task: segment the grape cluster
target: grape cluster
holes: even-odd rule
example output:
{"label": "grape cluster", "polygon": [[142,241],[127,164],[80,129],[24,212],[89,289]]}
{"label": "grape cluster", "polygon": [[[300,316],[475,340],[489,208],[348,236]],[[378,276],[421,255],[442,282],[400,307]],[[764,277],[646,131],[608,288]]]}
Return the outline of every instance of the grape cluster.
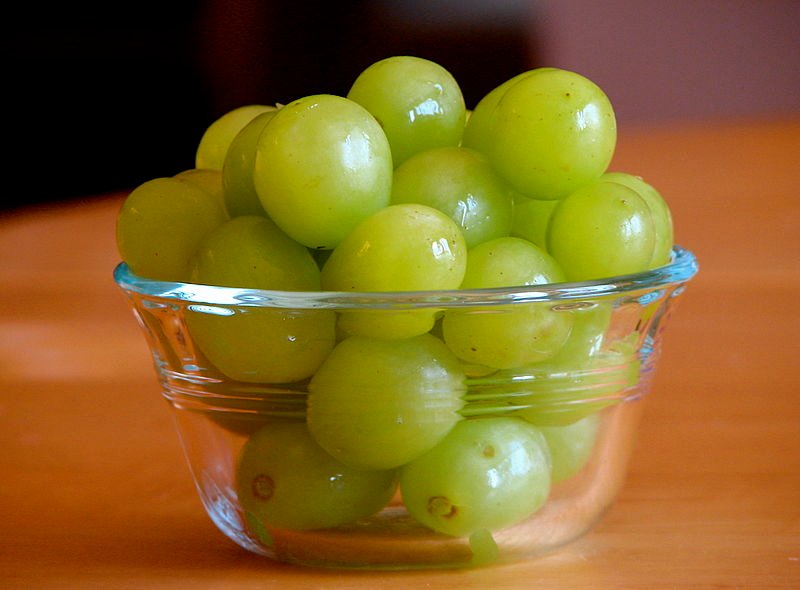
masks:
{"label": "grape cluster", "polygon": [[[554,68],[537,68],[506,81],[468,111],[456,80],[438,63],[403,55],[376,62],[358,76],[346,97],[323,94],[303,97],[283,106],[249,105],[232,110],[211,124],[197,145],[196,168],[141,184],[125,200],[117,221],[117,242],[122,258],[134,273],[152,279],[271,290],[369,292],[477,289],[580,281],[640,272],[669,262],[673,237],[669,208],[654,187],[632,174],[607,171],[617,142],[614,109],[601,89],[581,74]],[[379,511],[398,493],[409,513],[424,526],[449,535],[479,535],[521,522],[543,505],[553,484],[578,474],[590,457],[598,431],[599,398],[636,383],[638,366],[625,346],[602,347],[612,310],[602,303],[559,313],[544,303],[483,309],[321,309],[245,308],[186,309],[183,316],[191,338],[216,369],[233,381],[275,384],[303,383],[308,393],[306,423],[271,420],[245,442],[238,464],[238,497],[250,521],[267,528],[311,529],[352,523]],[[468,377],[509,374],[522,368],[535,378],[509,411],[484,415],[467,407]],[[507,381],[499,378],[484,382],[480,394],[491,401]]]}

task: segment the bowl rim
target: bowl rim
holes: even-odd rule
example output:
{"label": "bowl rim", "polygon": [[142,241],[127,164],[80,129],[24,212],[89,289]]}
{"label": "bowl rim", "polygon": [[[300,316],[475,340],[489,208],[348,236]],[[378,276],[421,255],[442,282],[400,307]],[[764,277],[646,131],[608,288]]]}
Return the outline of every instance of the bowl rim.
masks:
{"label": "bowl rim", "polygon": [[448,308],[540,302],[561,302],[612,297],[628,293],[639,293],[663,289],[678,290],[698,273],[699,267],[696,256],[689,250],[677,245],[672,248],[671,260],[668,264],[641,272],[593,280],[498,288],[384,292],[292,291],[254,289],[155,280],[135,275],[125,262],[120,262],[114,269],[113,276],[116,283],[127,294],[178,304],[214,305],[301,309],[349,309]]}

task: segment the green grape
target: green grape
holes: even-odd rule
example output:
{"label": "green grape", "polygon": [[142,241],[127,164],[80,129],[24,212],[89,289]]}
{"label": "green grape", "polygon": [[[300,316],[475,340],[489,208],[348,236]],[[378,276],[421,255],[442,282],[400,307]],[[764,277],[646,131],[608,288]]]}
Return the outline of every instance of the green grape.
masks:
{"label": "green grape", "polygon": [[260,113],[274,109],[275,107],[255,104],[242,106],[226,112],[207,127],[200,139],[195,156],[195,167],[222,170],[225,157],[230,144],[241,129]]}
{"label": "green grape", "polygon": [[464,100],[458,83],[448,71],[438,64],[422,58],[407,56],[395,56],[377,62],[365,69],[357,78],[346,96],[365,107],[380,123],[388,138],[395,166],[399,165],[414,154],[428,149],[458,145],[463,135],[466,115]]}
{"label": "green grape", "polygon": [[[469,362],[501,369],[508,369],[544,360],[556,354],[566,341],[571,329],[572,317],[569,313],[554,311],[550,303],[530,303],[479,308],[451,309],[445,311],[442,328],[445,341],[458,357]],[[555,283],[563,280],[563,274],[556,261],[544,251],[521,238],[505,237],[482,243],[469,251],[465,277],[461,286],[465,289],[491,288]]]}
{"label": "green grape", "polygon": [[175,178],[183,180],[209,193],[218,201],[221,208],[225,211],[227,217],[228,211],[225,202],[222,180],[222,175],[219,170],[209,169],[200,169],[195,168],[185,170],[175,175]]}
{"label": "green grape", "polygon": [[525,380],[518,378],[515,383],[516,395],[513,401],[519,408],[514,413],[532,424],[540,426],[562,426],[571,424],[618,402],[621,396],[637,384],[641,363],[634,351],[612,349],[600,351],[589,357],[575,360],[572,364],[551,365],[545,362],[528,371]]}
{"label": "green grape", "polygon": [[[335,341],[335,314],[331,311],[253,307],[193,306],[186,316],[187,325],[194,340],[213,365],[229,378],[247,382],[286,383],[298,381],[311,376],[332,349]],[[319,289],[319,270],[309,252],[280,231],[270,219],[256,216],[240,216],[229,221],[205,239],[198,251],[195,278],[197,282],[229,287],[308,291]]]}
{"label": "green grape", "polygon": [[669,263],[674,241],[674,233],[671,212],[668,205],[659,192],[651,185],[646,182],[640,177],[620,172],[608,172],[600,178],[606,180],[622,184],[635,191],[647,204],[651,213],[655,229],[655,247],[649,268],[655,268]]}
{"label": "green grape", "polygon": [[297,530],[329,528],[358,521],[375,513],[388,504],[396,488],[397,475],[395,471],[365,471],[351,468],[338,462],[315,443],[302,422],[273,422],[257,431],[244,445],[238,462],[236,484],[238,499],[243,509],[251,514],[266,528],[276,527]]}
{"label": "green grape", "polygon": [[496,176],[483,155],[467,148],[457,147],[445,147],[417,153],[395,169],[392,191],[392,203],[417,203],[431,206],[445,213],[458,224],[464,235],[467,247],[498,237],[506,236],[510,233],[513,215],[513,203],[510,189]]}
{"label": "green grape", "polygon": [[549,221],[553,211],[559,202],[558,200],[540,200],[530,199],[515,192],[514,197],[514,214],[511,235],[526,239],[542,249],[547,250],[547,232],[549,225]]}
{"label": "green grape", "polygon": [[564,198],[552,213],[548,234],[548,250],[561,265],[569,280],[576,281],[604,278],[640,272],[647,269],[652,259],[655,245],[655,226],[648,205],[636,192],[618,182],[596,181],[587,184]]}
{"label": "green grape", "polygon": [[[469,406],[469,415],[478,415],[501,410],[508,406],[520,406],[519,414],[538,424],[559,424],[572,422],[607,405],[605,402],[595,403],[580,401],[595,397],[597,386],[603,386],[604,373],[590,374],[591,362],[600,365],[603,361],[594,361],[590,358],[597,355],[607,361],[611,352],[601,352],[611,320],[612,306],[608,301],[602,301],[559,311],[572,316],[572,328],[566,341],[557,353],[546,360],[508,370],[473,375],[478,378],[472,385],[472,400]],[[612,393],[631,384],[626,380],[621,381],[619,377],[620,369],[613,369],[606,375],[612,388],[605,393]]]}
{"label": "green grape", "polygon": [[[341,242],[328,259],[322,271],[322,288],[331,291],[405,291],[455,289],[460,286],[466,266],[467,251],[463,235],[455,222],[443,213],[429,206],[414,204],[398,204],[384,208],[363,221]],[[341,313],[340,325],[345,332],[373,337],[406,338],[429,331],[435,319],[435,309],[414,310],[350,311]]]}
{"label": "green grape", "polygon": [[262,131],[278,110],[273,109],[261,113],[243,127],[231,142],[226,154],[222,169],[222,180],[227,208],[231,216],[252,215],[266,215],[253,183],[253,171],[258,140]]}
{"label": "green grape", "polygon": [[409,462],[437,444],[458,421],[465,387],[463,374],[458,361],[442,342],[428,334],[401,340],[384,340],[353,336],[339,343],[310,381],[307,416],[310,431],[315,440],[332,455],[342,462],[357,468],[370,469],[390,469]]}
{"label": "green grape", "polygon": [[254,186],[265,210],[282,230],[297,241],[311,248],[329,249],[334,247],[360,222],[389,203],[393,168],[389,144],[381,127],[362,106],[345,98],[329,95],[317,95],[299,99],[281,108],[259,135],[253,172]]}
{"label": "green grape", "polygon": [[408,338],[428,332],[433,328],[437,312],[433,310],[405,310],[388,309],[372,311],[368,310],[344,311],[340,312],[337,326],[344,336],[358,335],[370,338],[391,339],[401,339]]}
{"label": "green grape", "polygon": [[191,272],[191,260],[204,237],[227,221],[228,217],[218,198],[185,178],[154,178],[136,187],[125,199],[116,221],[116,240],[120,255],[134,273],[151,279],[169,281],[189,281]]}
{"label": "green grape", "polygon": [[193,306],[186,319],[189,330],[197,345],[218,370],[231,379],[244,382],[277,384],[298,382],[309,377],[323,361],[335,343],[335,319],[329,312],[308,310],[284,311],[273,309],[236,309],[213,306]]}
{"label": "green grape", "polygon": [[521,522],[537,511],[547,499],[550,489],[550,460],[544,435],[535,428],[516,418],[501,417],[463,420],[438,445],[401,469],[400,487],[404,503],[413,517],[433,530],[453,536],[467,536],[482,530],[495,531]]}
{"label": "green grape", "polygon": [[540,248],[521,238],[508,236],[486,242],[469,250],[467,266],[461,288],[468,289],[494,288],[516,286],[543,285],[563,281],[563,273],[556,260]]}
{"label": "green grape", "polygon": [[342,291],[402,291],[456,289],[461,283],[465,273],[467,252],[464,239],[457,225],[443,213],[429,206],[414,204],[401,204],[387,207],[377,212],[358,225],[332,253],[322,271],[322,285],[325,290]]}
{"label": "green grape", "polygon": [[611,104],[603,91],[592,82],[579,74],[554,68],[543,68],[535,71],[511,85],[498,101],[491,118],[491,125],[483,148],[500,176],[526,197],[537,199],[559,199],[603,174],[612,159],[617,138],[615,117]]}
{"label": "green grape", "polygon": [[613,308],[611,302],[603,300],[592,303],[583,301],[578,306],[565,311],[573,317],[572,329],[568,338],[557,354],[546,361],[550,366],[568,368],[579,365],[586,359],[598,353],[603,345],[606,333],[611,323]]}
{"label": "green grape", "polygon": [[320,290],[320,272],[308,250],[284,234],[271,219],[255,216],[239,216],[228,221],[205,239],[197,255],[197,279],[206,284],[230,287],[295,291],[309,291]]}
{"label": "green grape", "polygon": [[561,482],[577,474],[585,466],[592,454],[598,433],[599,418],[597,414],[592,414],[573,423],[565,426],[543,426],[539,428],[547,442],[552,464],[551,477],[553,483]]}
{"label": "green grape", "polygon": [[521,73],[499,85],[482,98],[472,111],[466,123],[462,144],[467,147],[486,153],[489,141],[489,135],[497,103],[511,86],[520,80],[539,71],[535,69]]}

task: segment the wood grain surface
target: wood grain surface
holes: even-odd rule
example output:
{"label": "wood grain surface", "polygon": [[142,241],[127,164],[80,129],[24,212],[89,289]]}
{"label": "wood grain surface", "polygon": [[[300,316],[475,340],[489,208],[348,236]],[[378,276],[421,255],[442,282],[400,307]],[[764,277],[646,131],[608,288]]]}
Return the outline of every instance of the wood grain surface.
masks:
{"label": "wood grain surface", "polygon": [[124,297],[111,279],[117,259],[113,223],[123,195],[100,196],[74,203],[18,211],[0,220],[0,588],[340,588],[800,588],[800,382],[795,374],[800,359],[800,271],[800,117],[777,120],[731,121],[621,131],[613,169],[639,174],[659,188],[672,207],[678,243],[696,252],[702,270],[687,290],[666,332],[663,356],[645,412],[627,481],[617,503],[590,533],[557,553],[526,563],[464,571],[379,573],[336,572],[279,565],[240,549],[217,531],[202,509],[156,380],[146,346]]}

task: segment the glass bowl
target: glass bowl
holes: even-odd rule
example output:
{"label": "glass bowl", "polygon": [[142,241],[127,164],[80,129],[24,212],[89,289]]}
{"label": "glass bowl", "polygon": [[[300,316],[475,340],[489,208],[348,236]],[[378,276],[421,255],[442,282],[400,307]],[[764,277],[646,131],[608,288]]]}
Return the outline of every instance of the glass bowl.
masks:
{"label": "glass bowl", "polygon": [[243,548],[279,561],[322,567],[392,569],[464,567],[518,561],[550,552],[588,531],[614,500],[622,486],[642,407],[658,362],[663,331],[676,300],[699,267],[692,252],[676,246],[670,264],[642,273],[602,280],[500,289],[383,293],[281,292],[155,281],[134,275],[123,262],[115,270],[114,279],[129,299],[147,341],[203,506],[219,529]]}

